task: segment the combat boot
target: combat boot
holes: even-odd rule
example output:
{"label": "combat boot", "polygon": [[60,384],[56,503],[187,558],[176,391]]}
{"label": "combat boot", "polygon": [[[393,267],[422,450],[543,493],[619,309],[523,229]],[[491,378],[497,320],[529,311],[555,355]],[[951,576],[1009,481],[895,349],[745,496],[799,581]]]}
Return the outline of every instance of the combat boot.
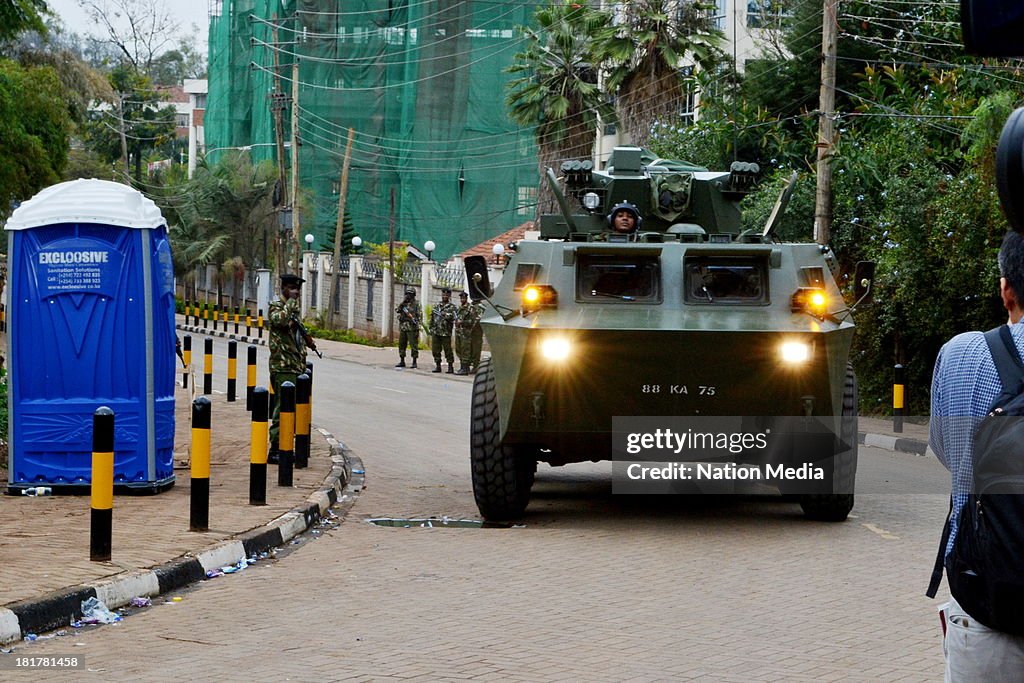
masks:
{"label": "combat boot", "polygon": [[447,374],[454,374],[454,370],[453,363],[448,363],[447,366]]}
{"label": "combat boot", "polygon": [[[399,363],[394,366],[397,368],[402,368],[406,367],[406,365],[404,357],[401,357]],[[413,361],[414,367],[415,365],[415,361]]]}
{"label": "combat boot", "polygon": [[442,371],[441,362],[437,362],[435,368],[430,372],[435,373],[441,373]]}
{"label": "combat boot", "polygon": [[416,358],[413,358],[411,365],[412,370],[413,369],[415,369],[418,367]]}
{"label": "combat boot", "polygon": [[466,365],[460,363],[460,367],[459,370],[454,374],[461,375],[467,375],[469,374],[469,370],[466,366]]}

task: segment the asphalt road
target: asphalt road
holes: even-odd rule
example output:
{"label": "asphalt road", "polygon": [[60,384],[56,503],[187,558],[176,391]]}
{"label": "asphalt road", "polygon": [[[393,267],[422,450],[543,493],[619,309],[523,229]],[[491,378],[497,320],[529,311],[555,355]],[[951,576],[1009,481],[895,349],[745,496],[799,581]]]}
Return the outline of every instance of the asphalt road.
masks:
{"label": "asphalt road", "polygon": [[[533,499],[521,527],[509,529],[382,528],[366,522],[369,518],[424,517],[477,518],[467,466],[470,383],[443,375],[389,369],[330,359],[317,362],[313,420],[339,437],[365,464],[366,486],[345,522],[245,571],[185,590],[180,602],[154,605],[117,624],[21,646],[22,655],[83,655],[87,669],[74,673],[74,680],[381,680],[507,680],[929,681],[941,678],[941,647],[935,603],[923,597],[945,509],[946,472],[931,459],[861,448],[858,489],[888,492],[859,494],[853,516],[843,525],[805,522],[797,505],[778,498],[721,496],[613,496],[608,463],[539,468]],[[68,673],[33,670],[32,680],[69,680]],[[265,351],[260,349],[261,379],[265,370]]]}

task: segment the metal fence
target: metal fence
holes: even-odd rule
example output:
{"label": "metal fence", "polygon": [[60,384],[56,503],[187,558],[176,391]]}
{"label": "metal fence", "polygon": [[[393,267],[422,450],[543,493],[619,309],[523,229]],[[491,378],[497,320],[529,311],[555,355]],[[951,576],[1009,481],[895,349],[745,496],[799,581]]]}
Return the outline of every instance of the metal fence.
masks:
{"label": "metal fence", "polygon": [[457,289],[462,289],[466,283],[466,276],[464,267],[460,264],[450,264],[437,269],[437,283],[442,286]]}

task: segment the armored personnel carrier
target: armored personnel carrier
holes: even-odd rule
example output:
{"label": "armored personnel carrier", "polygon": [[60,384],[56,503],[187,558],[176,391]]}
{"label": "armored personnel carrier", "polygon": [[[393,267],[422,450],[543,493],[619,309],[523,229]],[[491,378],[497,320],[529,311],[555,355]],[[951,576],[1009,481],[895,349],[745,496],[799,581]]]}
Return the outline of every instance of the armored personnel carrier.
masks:
{"label": "armored personnel carrier", "polygon": [[[519,242],[498,285],[492,290],[483,258],[466,259],[472,295],[492,303],[481,322],[492,354],[475,375],[472,400],[471,458],[474,495],[481,514],[489,520],[514,520],[526,511],[538,461],[560,466],[571,462],[613,460],[614,481],[629,484],[622,491],[642,492],[645,482],[671,490],[684,479],[756,478],[798,501],[809,518],[841,522],[853,507],[856,467],[857,385],[848,360],[854,328],[836,280],[838,267],[828,247],[809,243],[781,243],[773,236],[796,178],[783,190],[766,226],[755,232],[741,230],[739,201],[754,188],[759,169],[754,164],[734,163],[727,173],[656,158],[638,147],[616,147],[606,170],[595,170],[589,161],[564,162],[560,179],[547,170],[562,212],[540,217],[540,239]],[[859,265],[855,281],[861,301],[868,299],[873,265]],[[688,437],[691,446],[675,448]]]}

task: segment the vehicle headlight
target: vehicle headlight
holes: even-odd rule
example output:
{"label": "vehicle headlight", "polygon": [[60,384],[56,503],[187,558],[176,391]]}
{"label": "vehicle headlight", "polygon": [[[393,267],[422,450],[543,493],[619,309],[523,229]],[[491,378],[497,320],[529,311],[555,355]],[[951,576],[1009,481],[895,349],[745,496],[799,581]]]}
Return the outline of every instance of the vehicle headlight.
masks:
{"label": "vehicle headlight", "polygon": [[553,361],[562,361],[568,358],[571,352],[571,343],[567,338],[561,337],[550,337],[545,339],[541,343],[541,354],[547,359]]}
{"label": "vehicle headlight", "polygon": [[543,308],[552,308],[557,307],[557,292],[551,285],[543,284],[531,284],[523,289],[521,297],[522,307],[523,314]]}
{"label": "vehicle headlight", "polygon": [[820,318],[826,315],[828,308],[828,297],[824,289],[816,287],[801,287],[794,294],[792,300],[791,307],[794,312],[799,311],[803,311]]}
{"label": "vehicle headlight", "polygon": [[806,362],[811,357],[811,347],[808,343],[797,341],[789,341],[781,344],[780,349],[780,356],[783,361],[789,364],[798,364]]}
{"label": "vehicle headlight", "polygon": [[582,202],[585,208],[592,211],[596,209],[600,204],[600,199],[599,195],[593,192],[588,192],[583,195]]}

